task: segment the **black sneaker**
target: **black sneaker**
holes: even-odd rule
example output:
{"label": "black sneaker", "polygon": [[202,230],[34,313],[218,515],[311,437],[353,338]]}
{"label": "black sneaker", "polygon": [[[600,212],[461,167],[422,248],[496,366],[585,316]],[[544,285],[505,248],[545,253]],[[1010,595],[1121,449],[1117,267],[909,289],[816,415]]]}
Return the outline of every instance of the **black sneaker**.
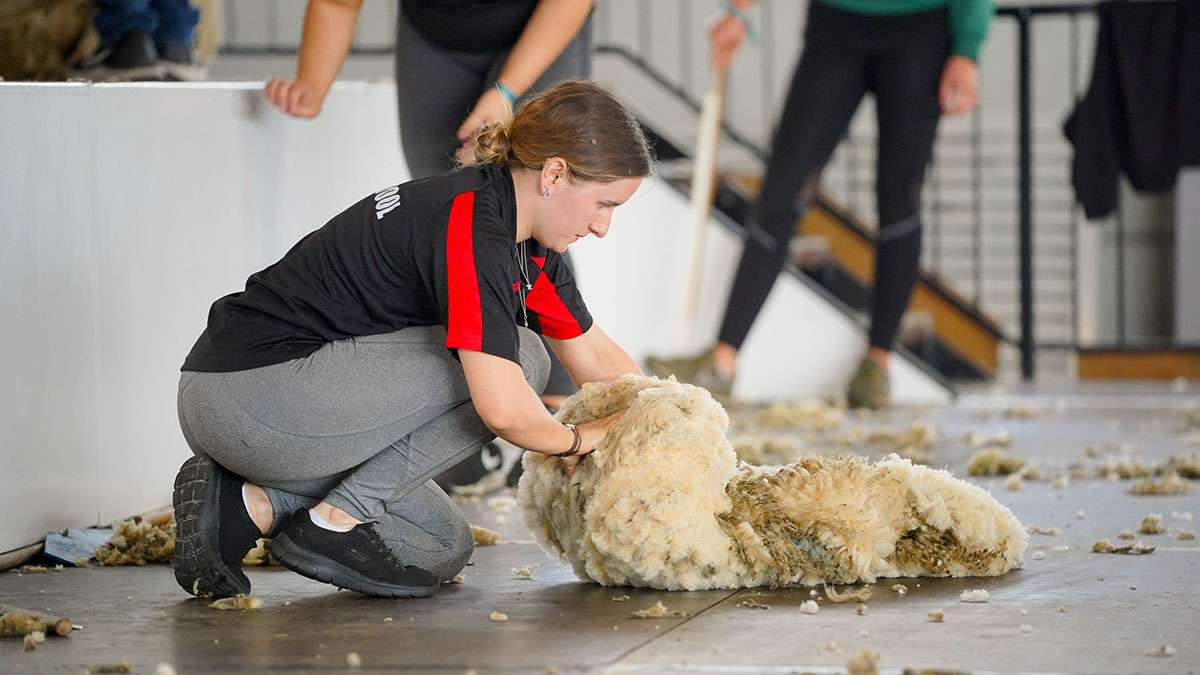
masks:
{"label": "black sneaker", "polygon": [[173,503],[176,522],[176,544],[173,560],[175,578],[182,588],[191,594],[202,597],[229,597],[250,592],[251,584],[241,568],[242,559],[262,535],[247,512],[241,491],[244,480],[225,470],[206,456],[193,456],[181,466],[174,483]]}
{"label": "black sneaker", "polygon": [[425,569],[404,565],[386,545],[371,522],[359,524],[348,532],[338,532],[322,528],[312,522],[307,509],[299,509],[291,516],[280,534],[270,541],[270,552],[281,564],[306,577],[369,595],[398,598],[430,596],[438,590],[441,581]]}
{"label": "black sneaker", "polygon": [[80,64],[76,72],[77,76],[98,81],[159,81],[164,79],[166,72],[159,60],[159,56],[151,36],[147,33],[140,31],[130,31],[110,47],[102,49],[93,57]]}
{"label": "black sneaker", "polygon": [[157,48],[159,61],[165,70],[166,79],[173,81],[194,81],[205,80],[207,73],[206,68],[196,61],[193,46],[190,41],[172,41],[159,44]]}

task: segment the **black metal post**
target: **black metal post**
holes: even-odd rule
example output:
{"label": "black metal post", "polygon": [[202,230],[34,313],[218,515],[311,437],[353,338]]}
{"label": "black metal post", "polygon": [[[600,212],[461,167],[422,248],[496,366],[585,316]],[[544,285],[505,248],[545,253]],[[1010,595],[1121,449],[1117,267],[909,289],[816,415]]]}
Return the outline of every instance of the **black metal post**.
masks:
{"label": "black metal post", "polygon": [[973,235],[972,240],[974,271],[973,302],[979,306],[983,301],[984,269],[983,243],[982,192],[983,155],[981,110],[978,104],[972,112],[971,134],[972,154],[972,199]]}
{"label": "black metal post", "polygon": [[1021,353],[1021,366],[1023,378],[1028,381],[1034,378],[1034,330],[1032,186],[1032,117],[1030,11],[1023,7],[1016,16],[1018,31],[1018,101],[1019,137],[1019,234]]}

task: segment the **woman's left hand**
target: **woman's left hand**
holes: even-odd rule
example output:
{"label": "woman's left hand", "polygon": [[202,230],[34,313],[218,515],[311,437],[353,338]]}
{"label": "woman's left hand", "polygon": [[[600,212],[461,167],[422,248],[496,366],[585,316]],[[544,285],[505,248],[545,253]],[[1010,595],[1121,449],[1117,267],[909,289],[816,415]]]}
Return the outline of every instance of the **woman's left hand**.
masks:
{"label": "woman's left hand", "polygon": [[477,101],[470,114],[457,130],[456,135],[462,144],[456,154],[459,160],[467,162],[474,152],[474,143],[473,136],[476,130],[490,123],[503,121],[508,113],[507,104],[502,94],[496,88],[490,87]]}
{"label": "woman's left hand", "polygon": [[577,429],[580,434],[580,443],[579,454],[573,456],[561,458],[563,471],[568,477],[572,476],[578,464],[603,441],[612,427],[623,418],[628,410],[623,410],[608,416],[578,425]]}
{"label": "woman's left hand", "polygon": [[943,114],[950,115],[964,113],[973,109],[977,103],[978,89],[978,69],[976,63],[970,58],[955,55],[948,59],[942,73],[938,94],[939,101]]}

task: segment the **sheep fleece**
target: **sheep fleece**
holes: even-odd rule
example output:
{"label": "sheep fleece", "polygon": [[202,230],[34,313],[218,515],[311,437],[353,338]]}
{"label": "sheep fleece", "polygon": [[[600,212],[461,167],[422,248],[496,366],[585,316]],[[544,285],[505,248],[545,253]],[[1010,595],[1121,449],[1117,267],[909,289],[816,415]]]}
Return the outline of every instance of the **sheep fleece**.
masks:
{"label": "sheep fleece", "polygon": [[531,451],[524,454],[518,497],[524,519],[545,550],[569,563],[579,578],[605,585],[687,590],[804,584],[873,582],[880,578],[927,576],[997,576],[1021,565],[1029,537],[1016,517],[988,493],[943,471],[922,467],[893,455],[874,463],[855,456],[809,458],[784,466],[740,466],[725,433],[729,417],[702,387],[629,374],[609,382],[588,384],[564,403],[557,416],[561,421],[580,424],[624,410],[628,411],[570,479],[561,471],[561,460]]}

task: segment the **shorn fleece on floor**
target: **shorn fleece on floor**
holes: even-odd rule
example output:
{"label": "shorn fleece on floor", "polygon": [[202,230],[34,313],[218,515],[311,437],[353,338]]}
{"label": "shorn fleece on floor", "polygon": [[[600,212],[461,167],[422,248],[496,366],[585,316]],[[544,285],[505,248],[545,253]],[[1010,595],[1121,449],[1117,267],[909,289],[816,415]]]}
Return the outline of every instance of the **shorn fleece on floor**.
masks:
{"label": "shorn fleece on floor", "polygon": [[796,584],[875,582],[877,578],[927,576],[996,576],[1020,566],[1029,538],[1018,518],[985,491],[945,472],[915,465],[894,455],[872,464],[860,457],[814,457],[781,467],[740,466],[725,433],[729,417],[704,389],[670,380],[628,375],[611,382],[586,385],[562,405],[558,419],[577,424],[627,410],[598,449],[580,464],[573,477],[564,476],[559,458],[526,452],[518,499],[526,522],[544,548],[571,564],[578,577],[608,586],[624,585],[675,590],[690,590]]}

